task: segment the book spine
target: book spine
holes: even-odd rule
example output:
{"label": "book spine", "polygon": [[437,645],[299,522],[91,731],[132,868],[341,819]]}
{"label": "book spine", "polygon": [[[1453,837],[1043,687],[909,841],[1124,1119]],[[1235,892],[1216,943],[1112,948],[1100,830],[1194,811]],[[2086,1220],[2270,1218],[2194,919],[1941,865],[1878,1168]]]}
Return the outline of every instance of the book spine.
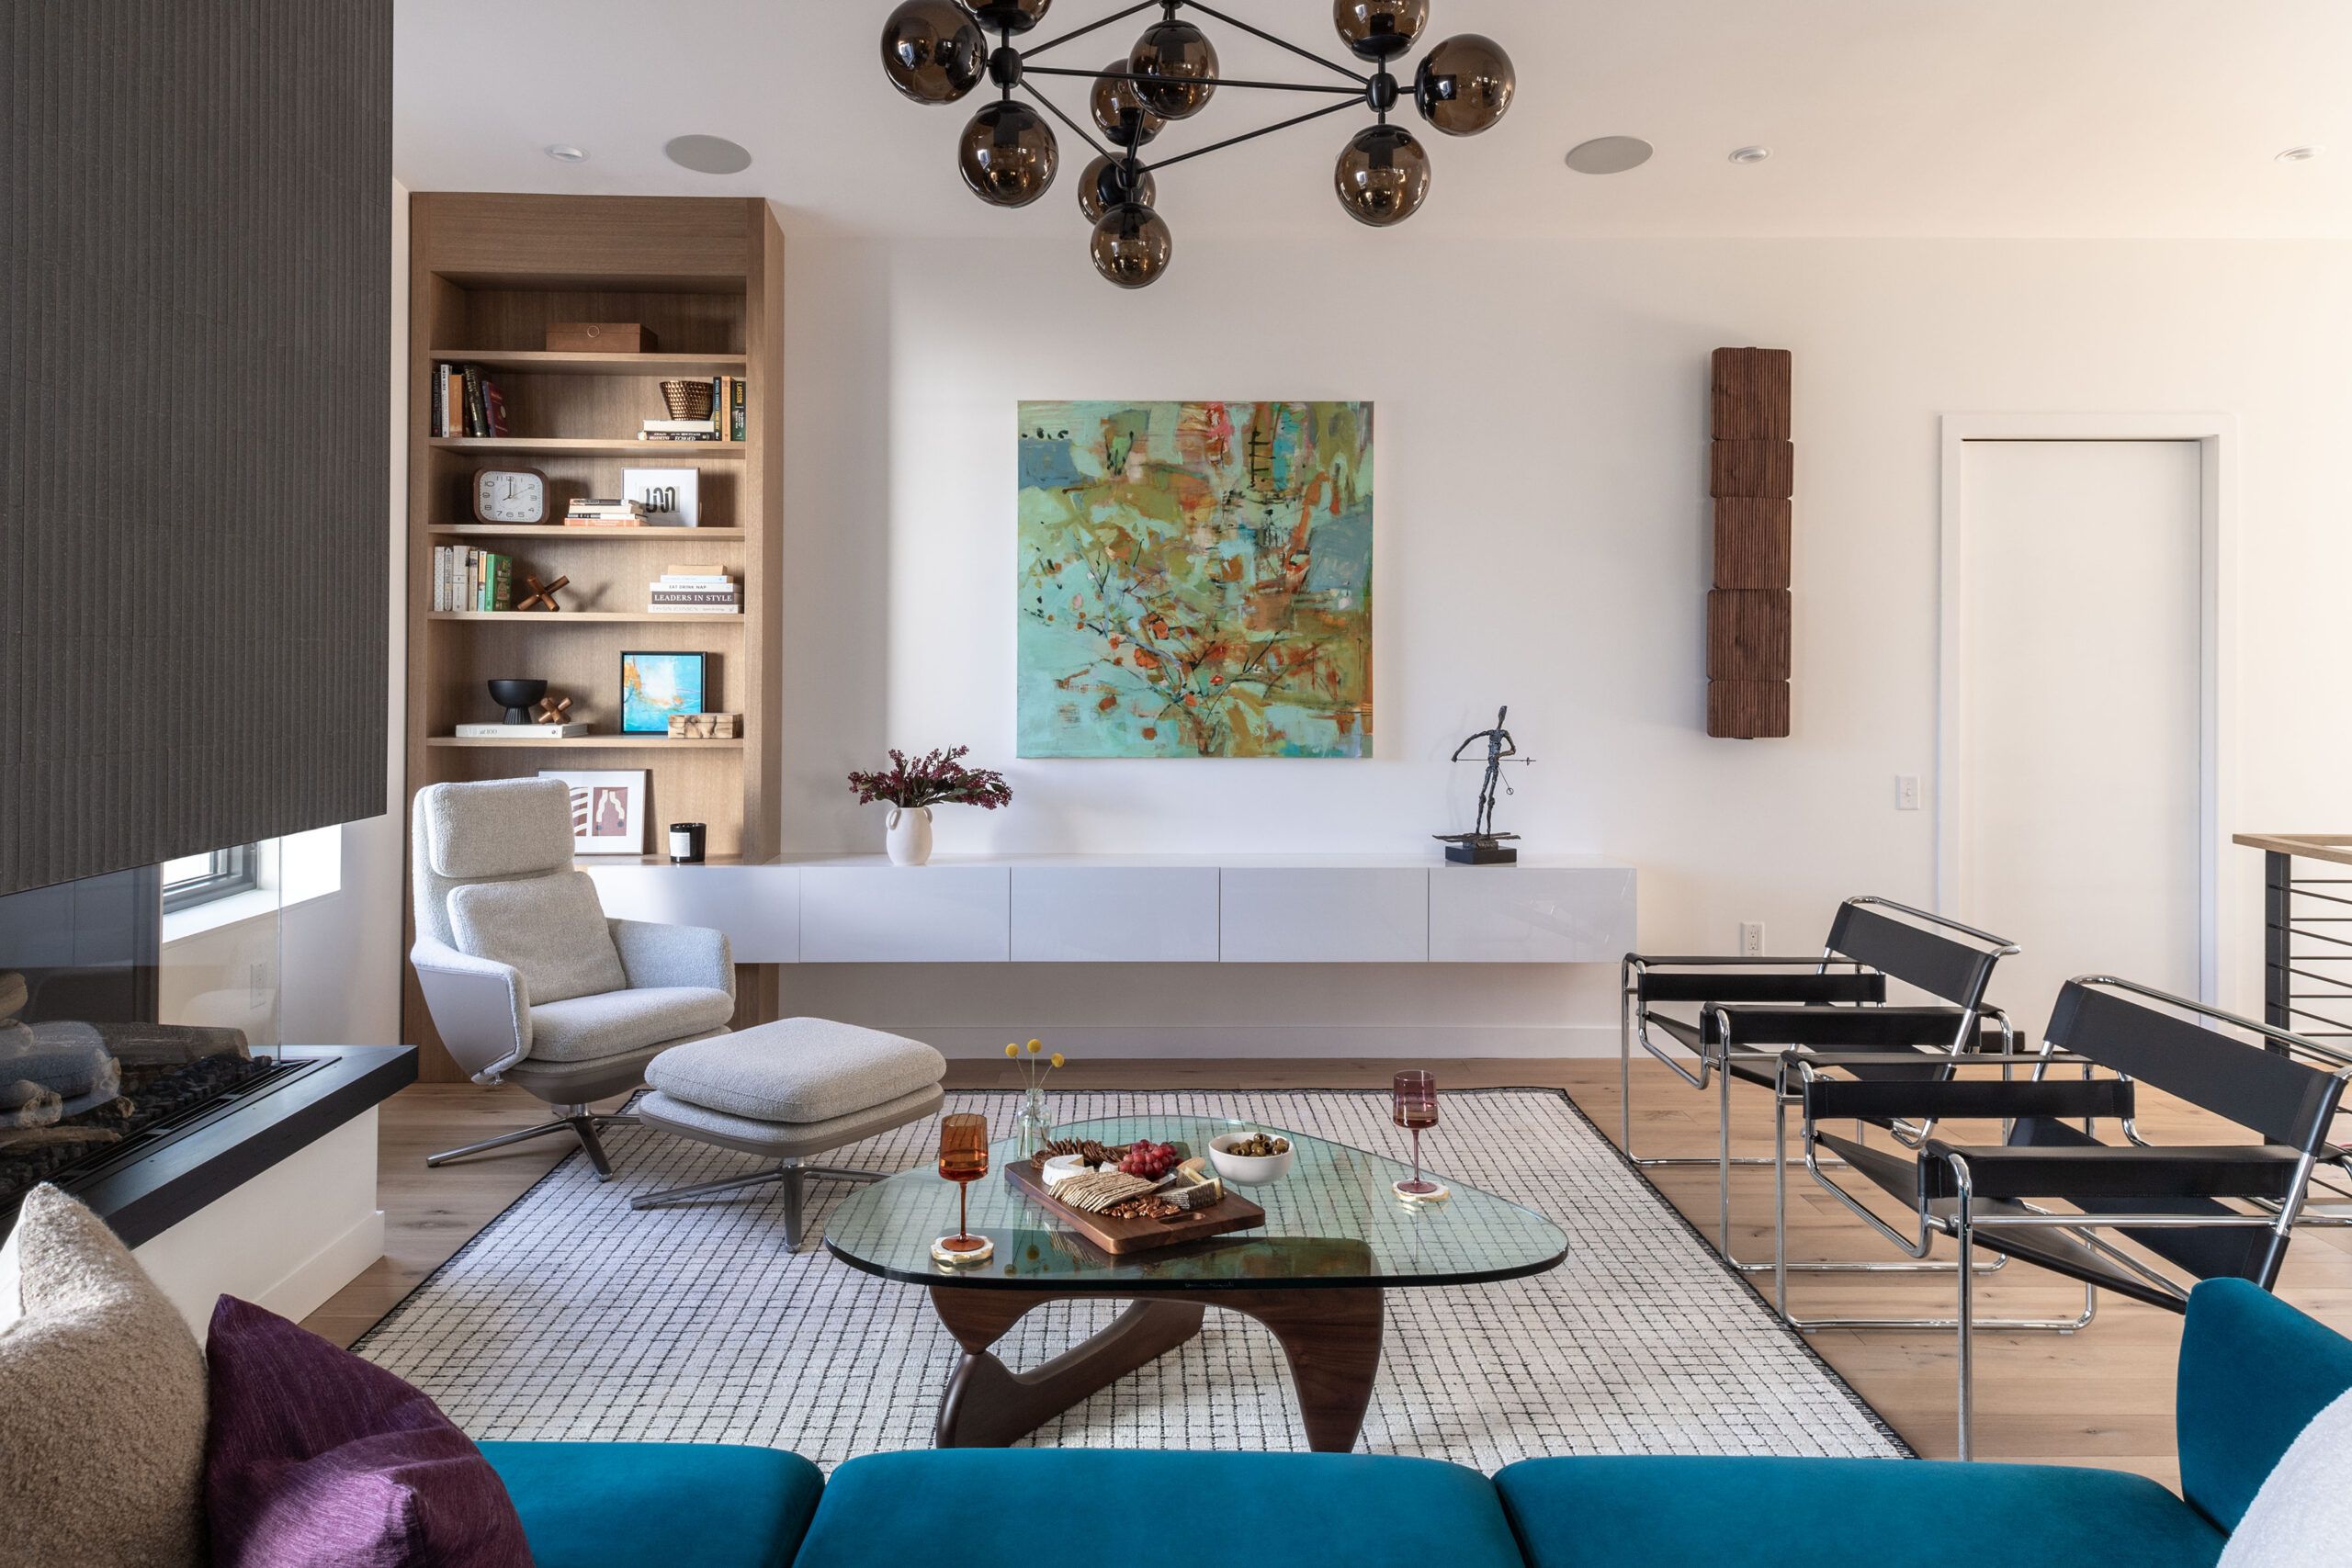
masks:
{"label": "book spine", "polygon": [[497,611],[510,611],[513,607],[513,558],[509,556],[502,554],[495,558],[495,573],[492,609]]}
{"label": "book spine", "polygon": [[748,404],[745,378],[739,377],[733,379],[731,394],[731,431],[733,439],[740,442],[748,441]]}

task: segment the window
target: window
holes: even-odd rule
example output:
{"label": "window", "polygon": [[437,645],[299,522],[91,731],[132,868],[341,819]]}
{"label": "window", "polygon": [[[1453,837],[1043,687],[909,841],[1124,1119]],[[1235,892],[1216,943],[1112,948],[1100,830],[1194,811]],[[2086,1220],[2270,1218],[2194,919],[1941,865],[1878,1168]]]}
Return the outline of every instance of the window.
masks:
{"label": "window", "polygon": [[249,844],[170,860],[164,864],[163,908],[167,912],[184,909],[254,889],[257,886],[258,847]]}

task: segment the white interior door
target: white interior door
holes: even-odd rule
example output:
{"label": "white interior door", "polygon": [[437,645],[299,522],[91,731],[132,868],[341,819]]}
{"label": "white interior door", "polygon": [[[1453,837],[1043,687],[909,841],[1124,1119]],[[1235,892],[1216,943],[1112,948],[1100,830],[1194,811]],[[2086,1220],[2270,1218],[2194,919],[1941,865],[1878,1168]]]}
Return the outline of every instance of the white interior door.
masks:
{"label": "white interior door", "polygon": [[2018,942],[2024,951],[1997,972],[1990,994],[2038,1038],[2060,984],[2078,973],[2105,972],[2193,997],[2199,986],[2203,454],[2199,442],[2170,440],[1969,440],[1962,445],[1962,536],[1945,610],[1960,616],[1959,666],[1943,696],[1960,709],[1950,828],[1957,836],[1955,914]]}

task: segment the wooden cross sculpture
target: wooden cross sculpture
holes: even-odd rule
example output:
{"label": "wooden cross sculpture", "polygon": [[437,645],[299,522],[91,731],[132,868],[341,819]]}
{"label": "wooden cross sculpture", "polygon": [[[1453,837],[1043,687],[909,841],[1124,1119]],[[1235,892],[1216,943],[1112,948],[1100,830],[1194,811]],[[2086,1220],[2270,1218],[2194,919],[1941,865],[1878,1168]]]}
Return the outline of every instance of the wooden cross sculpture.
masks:
{"label": "wooden cross sculpture", "polygon": [[560,725],[565,722],[569,708],[572,705],[572,699],[566,697],[545,696],[539,700],[536,722],[542,724]]}
{"label": "wooden cross sculpture", "polygon": [[528,611],[539,606],[549,612],[560,611],[561,607],[555,595],[569,583],[569,576],[560,576],[551,583],[544,583],[534,574],[525,573],[524,582],[532,592],[516,605],[517,610]]}

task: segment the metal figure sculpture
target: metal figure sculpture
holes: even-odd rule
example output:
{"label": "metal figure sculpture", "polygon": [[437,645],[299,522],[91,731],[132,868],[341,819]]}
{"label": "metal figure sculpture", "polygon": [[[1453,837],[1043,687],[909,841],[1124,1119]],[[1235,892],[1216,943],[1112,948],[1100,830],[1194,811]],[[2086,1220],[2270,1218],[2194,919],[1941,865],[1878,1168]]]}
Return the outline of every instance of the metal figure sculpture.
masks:
{"label": "metal figure sculpture", "polygon": [[1460,834],[1432,836],[1447,844],[1446,860],[1464,864],[1515,863],[1518,852],[1505,845],[1503,840],[1519,839],[1516,833],[1496,833],[1491,823],[1498,791],[1515,794],[1502,780],[1502,763],[1509,759],[1528,766],[1534,759],[1520,757],[1514,738],[1503,727],[1508,712],[1507,705],[1498,708],[1496,727],[1465,737],[1449,759],[1457,762],[1480,741],[1486,742],[1486,771],[1481,787],[1475,831]]}

